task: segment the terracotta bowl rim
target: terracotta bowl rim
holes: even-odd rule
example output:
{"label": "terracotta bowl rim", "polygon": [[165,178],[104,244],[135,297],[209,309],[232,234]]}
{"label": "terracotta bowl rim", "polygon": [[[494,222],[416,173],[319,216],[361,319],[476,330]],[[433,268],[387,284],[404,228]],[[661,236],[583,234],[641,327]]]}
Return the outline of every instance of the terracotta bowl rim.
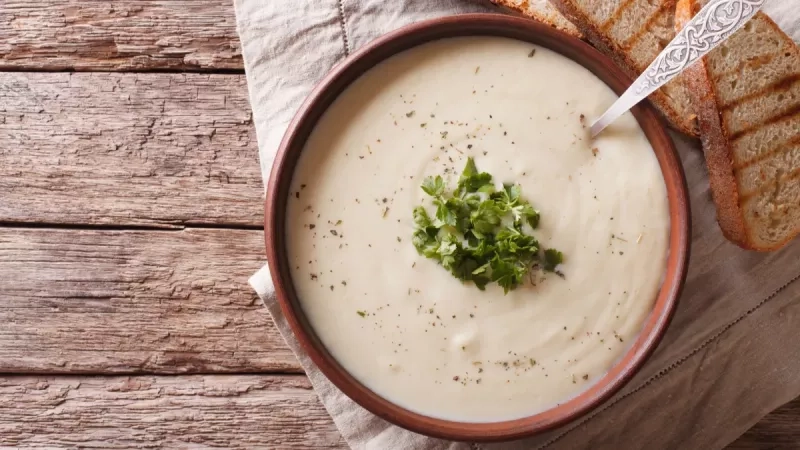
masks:
{"label": "terracotta bowl rim", "polygon": [[461,36],[500,36],[525,41],[554,50],[586,67],[620,95],[632,82],[612,61],[582,41],[546,25],[529,20],[500,14],[465,14],[422,21],[391,32],[364,46],[336,66],[313,90],[292,120],[279,147],[270,176],[265,202],[265,238],[267,258],[279,305],[302,348],[330,381],[354,401],[377,416],[406,429],[430,436],[453,440],[483,442],[511,440],[531,436],[557,427],[584,415],[617,392],[634,376],[661,340],[674,313],[686,276],[690,246],[690,217],[688,191],[680,159],[661,119],[646,100],[632,110],[656,153],[667,188],[670,217],[669,251],[666,274],[652,311],[644,323],[642,332],[621,359],[611,370],[587,390],[555,407],[520,419],[483,423],[458,422],[433,418],[410,411],[380,397],[351,376],[328,352],[310,326],[298,302],[291,277],[284,243],[285,207],[289,194],[289,186],[298,157],[309,134],[322,114],[344,88],[376,64],[399,52],[433,40]]}

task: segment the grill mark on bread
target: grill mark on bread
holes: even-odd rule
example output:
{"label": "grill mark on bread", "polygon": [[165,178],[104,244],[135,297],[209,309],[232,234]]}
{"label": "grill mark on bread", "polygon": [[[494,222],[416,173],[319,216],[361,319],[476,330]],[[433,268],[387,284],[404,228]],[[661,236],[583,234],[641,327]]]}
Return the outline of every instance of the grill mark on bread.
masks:
{"label": "grill mark on bread", "polygon": [[[656,56],[644,63],[638,64],[634,59],[632,52],[627,52],[620,48],[619,40],[611,37],[608,32],[603,30],[603,23],[614,22],[616,18],[608,19],[604,22],[591,16],[582,5],[577,4],[575,0],[550,0],[557,10],[578,28],[589,42],[603,53],[612,58],[627,75],[634,79],[643,72]],[[687,95],[685,99],[680,97],[672,98],[666,95],[664,87],[651,94],[648,98],[664,117],[668,120],[670,127],[692,137],[698,137],[699,132],[693,117],[693,113],[688,106],[690,99]],[[624,4],[617,5],[614,15],[618,17],[628,5],[633,4],[633,0],[623,0]],[[669,83],[683,82],[680,80],[674,80]]]}
{"label": "grill mark on bread", "polygon": [[800,143],[800,133],[794,137],[773,149],[767,151],[749,160],[739,163],[733,163],[734,172],[739,172],[772,156],[788,150],[793,146]]}
{"label": "grill mark on bread", "polygon": [[764,184],[757,189],[749,193],[740,195],[739,200],[740,205],[743,205],[746,201],[775,187],[780,183],[785,183],[800,176],[800,166],[787,173],[784,173],[769,182]]}
{"label": "grill mark on bread", "polygon": [[[670,13],[674,11],[677,0],[666,0],[659,7],[645,22],[639,29],[620,44],[622,48],[627,50],[633,47],[645,33],[649,31],[652,24],[666,13]],[[659,49],[663,50],[664,46]]]}
{"label": "grill mark on bread", "polygon": [[786,91],[792,89],[797,82],[800,81],[800,73],[795,73],[755,91],[749,93],[720,106],[719,107],[722,112],[729,110],[747,101],[762,97],[771,92]]}
{"label": "grill mark on bread", "polygon": [[[757,36],[739,34],[738,44],[715,50],[696,65],[688,68],[686,76],[700,121],[704,152],[709,174],[710,186],[717,213],[717,220],[726,238],[744,248],[759,251],[777,250],[800,232],[800,204],[796,204],[796,195],[800,173],[796,157],[799,147],[785,142],[797,139],[796,124],[800,123],[800,104],[795,98],[797,84],[789,91],[776,91],[763,87],[773,80],[786,77],[798,71],[783,63],[775,64],[781,56],[798,59],[797,46],[765,13],[757,13],[753,20],[751,29]],[[700,9],[702,0],[679,0],[676,10],[676,28],[691,20],[691,11]],[[725,101],[731,101],[738,96],[751,95],[752,101],[738,100],[739,106],[723,111],[719,89],[726,93]],[[772,76],[754,78],[747,72],[729,73],[734,69],[740,71],[749,65],[755,65],[756,75],[768,71]],[[738,170],[735,165],[738,156],[742,162],[752,157],[750,168]],[[735,79],[746,84],[738,89],[728,89],[727,83]],[[765,60],[772,62],[768,68],[757,67]],[[726,73],[713,77],[712,67]],[[756,36],[764,40],[765,46],[757,45]],[[780,66],[777,72],[770,70],[773,65]],[[768,52],[774,55],[770,58],[762,57]]]}
{"label": "grill mark on bread", "polygon": [[742,72],[746,68],[756,67],[770,63],[779,54],[775,53],[768,53],[770,54],[761,55],[754,57],[746,61],[739,63],[734,69],[717,74],[712,80],[715,84],[724,78],[733,74]]}
{"label": "grill mark on bread", "polygon": [[747,127],[735,133],[731,134],[730,139],[731,142],[735,142],[742,137],[751,133],[762,127],[780,122],[791,118],[795,115],[800,113],[800,104],[796,104],[787,110],[760,122],[751,124]]}
{"label": "grill mark on bread", "polygon": [[613,26],[616,21],[618,21],[622,14],[635,0],[623,0],[620,4],[616,10],[612,13],[606,21],[601,24],[599,28],[604,34]]}

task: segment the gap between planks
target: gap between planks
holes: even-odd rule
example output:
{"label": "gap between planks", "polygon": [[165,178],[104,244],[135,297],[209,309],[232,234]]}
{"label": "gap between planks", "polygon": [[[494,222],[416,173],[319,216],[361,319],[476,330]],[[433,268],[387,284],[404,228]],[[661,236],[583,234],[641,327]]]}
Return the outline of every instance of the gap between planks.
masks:
{"label": "gap between planks", "polygon": [[[201,74],[224,75],[245,75],[245,69],[197,69],[193,70],[181,69],[141,69],[137,70],[129,70],[119,71],[117,73],[132,74],[188,74],[192,73]],[[13,73],[93,73],[116,72],[118,71],[89,70],[85,71],[70,69],[26,67],[0,67],[0,72]]]}
{"label": "gap between planks", "polygon": [[52,229],[75,230],[130,231],[183,231],[195,229],[200,230],[240,230],[263,231],[263,226],[259,225],[214,224],[196,224],[192,223],[174,224],[162,223],[151,225],[111,225],[101,224],[67,223],[27,222],[8,222],[0,221],[0,229],[9,228]]}
{"label": "gap between planks", "polygon": [[299,363],[285,343],[247,280],[265,263],[263,231],[229,229],[135,230],[0,228],[0,324],[0,373],[74,373],[78,374],[153,373],[173,374],[196,373],[303,373]]}
{"label": "gap between planks", "polygon": [[[133,376],[23,376],[0,376],[0,445],[123,448],[175,448],[201,445],[207,447],[246,448],[347,448],[324,407],[320,403],[308,380],[302,376],[241,375]],[[730,445],[727,449],[797,448],[797,417],[800,412],[800,402],[794,401],[778,409]]]}
{"label": "gap between planks", "polygon": [[[233,9],[230,0],[158,1],[122,2],[112,5],[86,0],[59,1],[45,0],[33,4],[26,0],[6,0],[0,4],[0,70],[11,72],[96,71],[125,71],[132,74],[151,72],[165,75],[178,72],[211,72],[226,74],[241,74],[243,69],[233,18]],[[275,440],[284,430],[275,431],[273,436],[261,426],[277,419],[270,417],[239,430],[236,436],[225,436],[225,430],[212,430],[201,435],[195,429],[171,415],[171,423],[181,422],[170,431],[176,438],[162,432],[153,434],[161,444],[179,444],[181,434],[200,440],[186,441],[214,445],[215,439],[228,438],[217,442],[227,446],[247,437],[254,439],[243,441],[244,446],[260,445],[275,446],[308,445],[312,436],[304,434],[298,441],[291,432],[285,440]],[[735,448],[797,448],[799,402],[795,401],[769,416],[731,446]],[[80,441],[68,440],[76,434],[79,439],[84,431],[69,425],[49,431],[43,422],[26,440],[19,440],[19,444],[49,444],[61,441],[70,446]],[[151,231],[150,225],[90,225],[63,223],[52,223],[39,228],[58,228],[91,231],[91,227],[101,231]],[[130,430],[129,422],[118,426],[113,437],[126,445],[153,444],[138,437],[127,440],[134,433],[159,431],[157,426],[137,431]],[[206,227],[185,222],[180,224],[157,223],[151,230],[186,229]],[[68,413],[71,404],[67,399],[71,390],[62,398],[52,398],[53,407]],[[260,226],[219,225],[221,229],[260,230]],[[16,430],[28,429],[30,425],[16,428],[26,421],[12,420]],[[57,412],[52,418],[59,425],[65,424]],[[19,227],[38,228],[37,224],[18,223]],[[93,420],[79,410],[75,417]],[[131,378],[133,385],[148,377]],[[33,392],[47,391],[42,383]],[[102,437],[97,430],[86,436]],[[207,229],[215,229],[218,225],[208,225]],[[202,15],[195,9],[203,7]],[[6,226],[18,226],[7,221]],[[39,418],[33,418],[32,423],[39,422]],[[328,422],[323,428],[331,429]]]}

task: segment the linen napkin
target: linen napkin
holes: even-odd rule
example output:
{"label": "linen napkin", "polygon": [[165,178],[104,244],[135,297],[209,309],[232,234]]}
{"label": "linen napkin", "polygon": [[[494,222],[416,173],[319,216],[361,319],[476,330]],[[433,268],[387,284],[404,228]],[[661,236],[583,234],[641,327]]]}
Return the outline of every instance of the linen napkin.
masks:
{"label": "linen napkin", "polygon": [[[689,274],[680,304],[665,338],[637,376],[613,397],[586,416],[544,435],[511,443],[478,445],[433,439],[393,426],[358,406],[328,381],[298,345],[276,301],[270,275],[266,266],[249,279],[290,348],[294,351],[318,394],[347,443],[354,449],[529,449],[628,448],[701,449],[721,448],[735,439],[772,410],[800,395],[800,350],[795,331],[800,323],[800,239],[777,253],[762,254],[747,252],[725,241],[717,225],[701,151],[691,142],[674,135],[690,186],[693,229]],[[316,82],[348,54],[376,37],[404,25],[438,16],[472,12],[498,12],[483,0],[296,0],[290,2],[235,0],[236,14],[259,145],[261,168],[266,182],[279,143],[290,119]],[[767,12],[796,40],[800,40],[800,11],[796,0],[774,0],[766,5]]]}

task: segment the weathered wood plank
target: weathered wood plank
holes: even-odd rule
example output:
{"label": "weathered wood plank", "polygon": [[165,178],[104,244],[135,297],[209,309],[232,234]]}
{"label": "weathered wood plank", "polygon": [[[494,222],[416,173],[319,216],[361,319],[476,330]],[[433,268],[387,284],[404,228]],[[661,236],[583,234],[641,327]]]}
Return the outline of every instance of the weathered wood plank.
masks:
{"label": "weathered wood plank", "polygon": [[728,447],[729,450],[784,449],[800,449],[800,397],[768,415],[747,432]]}
{"label": "weathered wood plank", "polygon": [[[244,230],[112,231],[2,228],[0,232],[0,321],[0,372],[67,373],[295,371],[301,370],[244,282],[261,262],[262,233]],[[32,419],[4,416],[3,405],[21,405],[42,399],[55,407],[70,397],[48,397],[41,390],[14,386],[21,399],[3,402],[5,386],[0,382],[0,445],[62,443]],[[735,449],[772,448],[797,448],[800,441],[800,401],[795,401],[776,411],[730,446]],[[122,439],[128,439],[127,429],[132,426],[142,435],[163,432],[149,428],[149,422],[138,428],[135,416],[127,418]],[[220,422],[213,434],[196,439],[231,438],[225,434],[238,422]],[[241,437],[252,445],[273,445],[281,434],[257,433],[268,441],[251,441],[251,437]],[[55,412],[39,412],[45,414],[70,414],[92,423],[81,411],[63,407]],[[104,378],[85,378],[114,393],[115,385]],[[150,378],[182,384],[195,377]],[[294,426],[319,428],[312,420],[298,419]],[[186,434],[183,422],[163,429]],[[76,398],[77,404],[100,408],[104,405]],[[148,416],[172,416],[173,407],[167,412],[147,411]],[[72,439],[85,433],[81,428],[63,438]],[[172,405],[171,401],[162,401],[159,392],[151,401]],[[115,436],[120,434],[112,422],[106,428]],[[75,426],[58,422],[63,430],[73,431]],[[299,411],[308,409],[306,404],[295,404]],[[156,440],[154,446],[174,443]],[[15,414],[29,409],[14,407]],[[134,442],[120,441],[121,448]],[[285,445],[305,442],[300,438]],[[9,435],[4,429],[19,430]],[[64,392],[61,387],[49,392]]]}
{"label": "weathered wood plank", "polygon": [[0,373],[127,373],[302,372],[300,367],[246,281],[263,263],[263,232],[246,230],[191,229],[170,231],[114,231],[0,228]]}
{"label": "weathered wood plank", "polygon": [[133,225],[216,224],[260,226],[263,222],[262,182],[244,75],[69,73],[0,73],[0,222]]}
{"label": "weathered wood plank", "polygon": [[232,0],[179,0],[157,1],[149,0],[102,2],[91,0],[3,0],[0,4],[0,70],[35,70],[120,71],[163,69],[185,70],[244,69],[236,30]]}
{"label": "weathered wood plank", "polygon": [[[76,76],[3,73],[0,77],[0,212],[1,221],[164,225],[192,223],[260,224],[260,187],[243,77],[197,77],[177,75]],[[31,230],[21,232],[52,234],[53,241],[4,230],[0,230],[0,299],[0,320],[7,326],[0,330],[0,371],[82,372],[300,370],[273,327],[260,311],[244,281],[260,262],[244,268],[241,259],[234,261],[226,251],[260,249],[261,234],[216,238],[212,229],[162,233]],[[234,447],[336,447],[344,445],[304,379],[296,377],[195,376],[171,377],[13,377],[0,380],[0,445],[47,445],[111,447],[200,445]],[[0,70],[41,70],[114,71],[243,69],[230,0],[188,0],[119,2],[6,0],[0,4]],[[729,447],[735,449],[800,448],[800,399],[771,414]],[[19,242],[29,258],[10,263],[8,249]],[[198,173],[221,184],[214,190],[197,182]],[[191,252],[196,261],[223,261],[193,265],[181,259]],[[176,202],[163,196],[166,191],[182,196]],[[238,208],[217,210],[233,200]],[[234,186],[220,186],[230,180],[234,171]],[[186,205],[196,209],[194,216],[186,212]],[[219,272],[233,277],[220,281]],[[229,149],[240,150],[226,159]],[[188,285],[189,295],[178,295]]]}
{"label": "weathered wood plank", "polygon": [[343,449],[347,447],[304,376],[216,376],[58,377],[39,377],[25,376],[0,378],[0,447],[94,448],[110,449],[121,448],[328,448]]}
{"label": "weathered wood plank", "polygon": [[[319,402],[306,378],[301,376],[216,375],[177,377],[159,376],[111,377],[8,376],[0,378],[0,446],[33,446],[99,448],[182,448],[188,445],[231,448],[346,448],[327,413]],[[798,448],[800,402],[794,401],[767,417],[728,448],[745,450]]]}

